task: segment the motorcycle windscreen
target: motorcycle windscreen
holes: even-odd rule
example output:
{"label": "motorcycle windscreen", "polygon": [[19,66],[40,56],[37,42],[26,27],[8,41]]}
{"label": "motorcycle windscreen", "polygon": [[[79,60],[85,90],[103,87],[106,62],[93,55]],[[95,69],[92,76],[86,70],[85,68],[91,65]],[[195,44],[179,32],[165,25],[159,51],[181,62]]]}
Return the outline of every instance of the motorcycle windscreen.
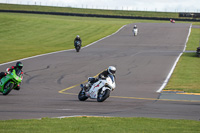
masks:
{"label": "motorcycle windscreen", "polygon": [[115,77],[113,75],[109,75],[109,78],[107,78],[107,85],[113,90],[116,86],[115,81]]}
{"label": "motorcycle windscreen", "polygon": [[109,75],[109,76],[112,81],[113,84],[115,81],[114,76],[113,75]]}
{"label": "motorcycle windscreen", "polygon": [[20,70],[16,70],[16,75],[20,77],[21,76],[21,72],[23,71]]}

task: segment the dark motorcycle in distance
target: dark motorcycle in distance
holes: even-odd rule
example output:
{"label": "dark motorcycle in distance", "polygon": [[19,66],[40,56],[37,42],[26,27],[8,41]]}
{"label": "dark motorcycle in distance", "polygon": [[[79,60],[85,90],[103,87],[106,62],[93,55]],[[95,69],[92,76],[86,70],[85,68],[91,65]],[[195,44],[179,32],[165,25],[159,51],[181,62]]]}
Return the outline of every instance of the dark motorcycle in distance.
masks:
{"label": "dark motorcycle in distance", "polygon": [[81,48],[81,42],[80,41],[76,41],[74,45],[75,45],[76,52],[79,52]]}
{"label": "dark motorcycle in distance", "polygon": [[198,58],[199,56],[200,58],[200,47],[198,47],[196,53]]}

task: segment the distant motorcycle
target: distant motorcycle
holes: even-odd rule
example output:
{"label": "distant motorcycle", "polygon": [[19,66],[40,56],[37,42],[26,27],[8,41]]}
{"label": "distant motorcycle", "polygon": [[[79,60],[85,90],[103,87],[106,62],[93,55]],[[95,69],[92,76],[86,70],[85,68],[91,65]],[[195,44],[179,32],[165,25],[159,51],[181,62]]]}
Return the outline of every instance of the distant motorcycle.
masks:
{"label": "distant motorcycle", "polygon": [[23,76],[21,73],[21,70],[16,71],[14,68],[12,72],[8,71],[7,70],[7,75],[0,80],[0,92],[4,93],[2,94],[5,95],[9,94],[12,89],[19,90],[20,88],[19,89],[18,84],[22,82]]}
{"label": "distant motorcycle", "polygon": [[81,48],[81,42],[80,41],[76,41],[74,45],[75,45],[76,52],[79,52]]}
{"label": "distant motorcycle", "polygon": [[79,93],[78,98],[80,101],[84,101],[88,99],[89,98],[93,99],[97,99],[98,102],[102,102],[106,100],[110,95],[110,91],[113,91],[114,90],[116,86],[115,81],[115,79],[113,75],[109,75],[108,77],[104,79],[100,79],[96,82],[93,84],[92,85],[89,89],[90,90],[84,90],[82,83],[81,86],[81,91]]}
{"label": "distant motorcycle", "polygon": [[196,53],[199,58],[200,56],[200,47],[198,47]]}
{"label": "distant motorcycle", "polygon": [[138,35],[138,30],[139,29],[135,28],[131,31],[133,31],[133,35],[136,36]]}
{"label": "distant motorcycle", "polygon": [[171,23],[175,23],[175,20],[171,19],[170,20]]}

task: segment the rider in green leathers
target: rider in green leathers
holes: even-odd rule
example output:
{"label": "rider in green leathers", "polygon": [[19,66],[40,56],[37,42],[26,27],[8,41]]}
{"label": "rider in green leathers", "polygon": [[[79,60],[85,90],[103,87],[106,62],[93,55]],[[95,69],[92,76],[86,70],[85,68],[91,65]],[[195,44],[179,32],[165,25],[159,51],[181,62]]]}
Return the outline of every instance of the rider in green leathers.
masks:
{"label": "rider in green leathers", "polygon": [[[15,70],[19,75],[23,74],[22,67],[23,69],[23,65],[22,62],[18,61],[16,64],[16,66],[12,66],[12,67],[6,69],[6,72],[12,72],[13,70],[14,68]],[[5,76],[8,74],[4,72],[1,72],[0,75],[0,80]],[[20,86],[19,83],[16,89],[19,90],[20,88]],[[18,73],[19,70],[20,73]]]}

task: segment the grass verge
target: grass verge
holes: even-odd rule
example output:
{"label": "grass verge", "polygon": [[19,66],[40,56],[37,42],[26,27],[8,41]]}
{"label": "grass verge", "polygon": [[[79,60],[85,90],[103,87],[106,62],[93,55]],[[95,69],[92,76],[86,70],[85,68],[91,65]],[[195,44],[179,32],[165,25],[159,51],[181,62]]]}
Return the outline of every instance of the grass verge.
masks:
{"label": "grass verge", "polygon": [[[200,93],[200,89],[199,85],[200,81],[198,73],[200,72],[200,66],[199,61],[200,63],[200,58],[197,57],[195,52],[191,53],[183,53],[170,79],[169,82],[165,88],[165,90],[177,90],[186,92],[191,93]],[[200,29],[198,29],[192,28],[192,31],[187,44],[187,48],[186,51],[196,51],[196,49],[199,45],[200,35]]]}
{"label": "grass verge", "polygon": [[70,118],[66,118],[60,119],[56,118],[50,119],[52,118],[44,118],[40,120],[14,120],[0,121],[0,132],[3,133],[38,133],[56,133],[54,132],[63,133],[72,133],[83,132],[100,133],[104,132],[119,133],[126,133],[131,132],[140,133],[145,132],[158,133],[162,132],[163,133],[187,133],[185,132],[195,133],[200,132],[200,123],[199,121],[187,120],[171,120],[152,118],[130,118],[108,117],[82,117],[76,118],[78,117],[74,117]]}
{"label": "grass verge", "polygon": [[200,63],[200,58],[196,57],[196,53],[184,53],[177,64],[176,68],[173,73],[169,81],[169,82],[166,87],[165,90],[177,90],[186,92],[191,93],[200,93],[200,88],[199,86],[200,80],[198,76],[199,71],[200,73],[199,61]]}
{"label": "grass verge", "polygon": [[198,28],[192,28],[191,31],[191,33],[187,44],[186,51],[196,51],[197,47],[199,47],[199,42],[200,44],[199,40],[200,42],[200,29]]}
{"label": "grass verge", "polygon": [[77,8],[63,7],[57,7],[45,6],[27,5],[8,4],[0,4],[0,9],[5,10],[15,10],[30,11],[34,11],[51,12],[58,12],[73,13],[90,14],[107,15],[124,16],[132,16],[149,17],[153,17],[170,18],[179,18],[179,14],[178,13],[166,12],[162,12],[144,11],[134,11],[116,10],[110,10],[92,9]]}

